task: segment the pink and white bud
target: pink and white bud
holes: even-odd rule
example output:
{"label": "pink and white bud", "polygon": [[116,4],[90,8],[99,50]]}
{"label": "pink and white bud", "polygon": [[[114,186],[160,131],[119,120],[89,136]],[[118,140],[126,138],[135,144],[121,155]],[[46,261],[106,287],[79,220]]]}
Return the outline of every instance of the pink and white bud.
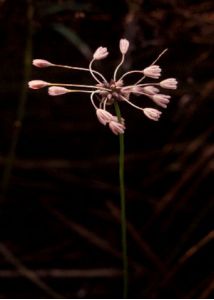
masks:
{"label": "pink and white bud", "polygon": [[125,119],[123,118],[122,117],[119,122],[119,118],[116,116],[112,116],[112,121],[114,121],[118,123],[120,123],[124,125],[125,125]]}
{"label": "pink and white bud", "polygon": [[128,95],[128,97],[130,93],[132,93],[138,96],[139,95],[143,93],[143,90],[141,86],[133,85],[134,86],[126,87],[121,88],[121,92],[127,99],[126,95]]}
{"label": "pink and white bud", "polygon": [[136,86],[138,85],[131,87],[130,88],[130,92],[136,95],[139,95],[143,93],[143,88],[140,86]]}
{"label": "pink and white bud", "polygon": [[175,78],[169,78],[167,79],[166,79],[160,82],[160,86],[163,88],[170,89],[176,89],[177,87],[178,82],[177,81]]}
{"label": "pink and white bud", "polygon": [[96,112],[97,117],[101,124],[102,123],[104,125],[105,125],[111,121],[112,119],[113,121],[113,115],[105,110],[103,109],[97,109]]}
{"label": "pink and white bud", "polygon": [[33,81],[29,81],[28,84],[29,88],[34,89],[39,89],[44,87],[49,86],[49,83],[41,80],[31,80]]}
{"label": "pink and white bud", "polygon": [[154,79],[158,79],[160,77],[161,73],[161,68],[157,65],[152,65],[148,67],[143,70],[143,74],[147,77],[154,78]]}
{"label": "pink and white bud", "polygon": [[154,95],[158,93],[159,93],[159,89],[153,86],[147,86],[142,88],[143,92],[149,95]]}
{"label": "pink and white bud", "polygon": [[119,81],[115,82],[115,86],[118,88],[123,86],[124,83],[123,80],[119,79],[121,80],[117,80]]}
{"label": "pink and white bud", "polygon": [[147,108],[143,109],[143,111],[145,115],[146,116],[150,119],[156,121],[158,121],[162,113],[162,112],[156,109],[150,108]]}
{"label": "pink and white bud", "polygon": [[51,86],[50,88],[49,86],[48,93],[50,96],[56,96],[65,94],[70,92],[70,90],[66,88],[58,86]]}
{"label": "pink and white bud", "polygon": [[121,39],[119,43],[119,47],[121,52],[123,55],[127,53],[129,46],[129,41],[126,39]]}
{"label": "pink and white bud", "polygon": [[39,68],[42,68],[54,66],[55,65],[49,62],[49,61],[41,59],[34,59],[32,63],[33,65]]}
{"label": "pink and white bud", "polygon": [[166,108],[168,103],[169,103],[169,98],[170,100],[171,96],[162,94],[156,94],[151,97],[154,102],[158,105],[164,108]]}
{"label": "pink and white bud", "polygon": [[109,127],[114,134],[116,135],[120,134],[124,134],[125,129],[125,125],[121,123],[115,121],[111,121],[109,124]]}
{"label": "pink and white bud", "polygon": [[108,52],[107,48],[103,47],[99,47],[95,52],[93,56],[94,59],[97,60],[101,60],[107,57],[109,53]]}

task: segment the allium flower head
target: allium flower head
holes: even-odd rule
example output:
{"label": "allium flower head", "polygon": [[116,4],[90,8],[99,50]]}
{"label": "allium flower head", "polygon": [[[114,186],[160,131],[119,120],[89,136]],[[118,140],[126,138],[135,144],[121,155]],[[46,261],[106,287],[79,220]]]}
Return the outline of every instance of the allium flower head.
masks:
{"label": "allium flower head", "polygon": [[[125,130],[125,122],[124,118],[115,116],[109,110],[116,101],[119,105],[123,102],[128,104],[144,113],[145,116],[151,120],[158,121],[162,112],[154,108],[140,106],[133,102],[135,96],[143,96],[149,98],[152,103],[164,108],[166,108],[169,103],[171,96],[159,93],[159,88],[168,89],[177,89],[177,80],[174,78],[170,78],[157,82],[148,82],[142,83],[145,78],[159,79],[161,75],[161,68],[156,63],[166,51],[165,49],[155,60],[152,64],[142,70],[131,70],[118,76],[119,71],[125,59],[125,56],[129,48],[129,41],[126,39],[121,39],[119,43],[119,47],[121,54],[121,59],[114,71],[112,78],[108,81],[103,74],[94,69],[93,65],[97,60],[101,60],[107,57],[109,53],[106,47],[98,47],[93,56],[88,68],[77,67],[64,65],[54,64],[46,60],[40,59],[33,59],[33,65],[40,68],[47,67],[53,67],[64,68],[72,70],[77,70],[87,72],[92,76],[96,83],[92,85],[69,83],[71,84],[57,83],[51,83],[41,80],[33,80],[28,83],[31,89],[39,89],[49,86],[48,91],[49,95],[54,96],[70,93],[79,92],[90,94],[90,100],[96,112],[96,116],[101,124],[107,125],[114,134],[123,134]],[[134,73],[139,74],[139,80],[133,83],[128,82],[129,76]]]}

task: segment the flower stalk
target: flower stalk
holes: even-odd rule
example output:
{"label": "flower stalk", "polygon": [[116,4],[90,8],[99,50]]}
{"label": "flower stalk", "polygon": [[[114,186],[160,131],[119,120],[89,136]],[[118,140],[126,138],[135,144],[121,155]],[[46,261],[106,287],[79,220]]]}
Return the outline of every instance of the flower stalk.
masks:
{"label": "flower stalk", "polygon": [[[119,137],[119,175],[120,191],[120,195],[121,217],[121,243],[122,247],[123,267],[123,297],[125,300],[128,296],[128,264],[127,243],[127,233],[126,214],[126,210],[125,193],[124,172],[124,161],[125,155],[124,138],[124,134],[120,134]],[[116,113],[116,114],[119,120],[120,123],[121,121],[121,115],[119,106],[117,102],[116,101],[114,105]]]}

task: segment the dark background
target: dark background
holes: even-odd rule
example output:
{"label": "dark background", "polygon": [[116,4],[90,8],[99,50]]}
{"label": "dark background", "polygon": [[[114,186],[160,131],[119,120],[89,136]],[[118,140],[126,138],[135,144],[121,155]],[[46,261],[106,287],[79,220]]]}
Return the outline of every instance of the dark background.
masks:
{"label": "dark background", "polygon": [[118,138],[98,122],[87,94],[50,97],[45,89],[37,91],[28,90],[27,82],[33,78],[56,82],[94,83],[87,74],[56,69],[36,69],[31,66],[31,58],[44,58],[56,63],[86,67],[95,49],[99,46],[108,46],[110,56],[95,66],[109,78],[119,58],[118,42],[121,37],[126,37],[131,44],[124,69],[142,69],[149,65],[164,48],[169,49],[159,62],[163,70],[163,78],[176,77],[179,82],[178,90],[172,93],[171,103],[163,113],[160,122],[153,122],[147,119],[138,111],[126,105],[121,105],[122,113],[126,120],[125,147],[125,172],[128,231],[129,279],[129,296],[133,298],[212,298],[214,286],[213,259],[213,160],[214,148],[211,137],[213,129],[213,63],[211,59],[214,31],[214,8],[211,0],[197,1],[162,0],[156,1],[130,0],[86,1],[39,1],[0,0],[0,90],[0,159],[1,181],[0,220],[0,298],[122,298],[122,269],[120,237],[120,210],[118,178]]}

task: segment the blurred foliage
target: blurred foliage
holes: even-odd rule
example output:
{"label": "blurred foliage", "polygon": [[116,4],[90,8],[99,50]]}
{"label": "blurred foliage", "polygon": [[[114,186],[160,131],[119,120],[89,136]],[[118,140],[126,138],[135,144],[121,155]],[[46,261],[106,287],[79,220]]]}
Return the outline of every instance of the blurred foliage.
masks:
{"label": "blurred foliage", "polygon": [[[144,68],[165,48],[170,49],[160,62],[164,77],[177,77],[180,87],[172,96],[171,102],[158,124],[145,119],[141,114],[124,105],[122,110],[127,126],[125,138],[126,153],[125,170],[129,227],[130,298],[212,298],[214,289],[213,266],[213,144],[213,59],[214,9],[212,0],[196,1],[164,0],[150,1],[136,0],[102,1],[65,1],[61,0],[49,1],[18,1],[6,0],[0,2],[1,65],[0,82],[1,91],[0,104],[0,166],[3,179],[7,170],[7,186],[2,192],[0,214],[1,229],[0,254],[0,298],[62,297],[75,298],[90,298],[121,297],[121,276],[118,171],[118,140],[103,126],[99,125],[87,96],[66,96],[50,98],[45,91],[27,91],[25,78],[84,83],[91,80],[88,75],[52,69],[44,70],[31,68],[30,58],[44,58],[57,63],[86,67],[94,49],[101,45],[109,47],[110,55],[108,59],[96,65],[109,77],[118,58],[118,42],[121,37],[130,39],[131,47],[125,68]],[[33,17],[29,19],[29,5],[33,10]],[[15,153],[11,161],[11,148]],[[136,102],[145,100],[138,98]]]}

